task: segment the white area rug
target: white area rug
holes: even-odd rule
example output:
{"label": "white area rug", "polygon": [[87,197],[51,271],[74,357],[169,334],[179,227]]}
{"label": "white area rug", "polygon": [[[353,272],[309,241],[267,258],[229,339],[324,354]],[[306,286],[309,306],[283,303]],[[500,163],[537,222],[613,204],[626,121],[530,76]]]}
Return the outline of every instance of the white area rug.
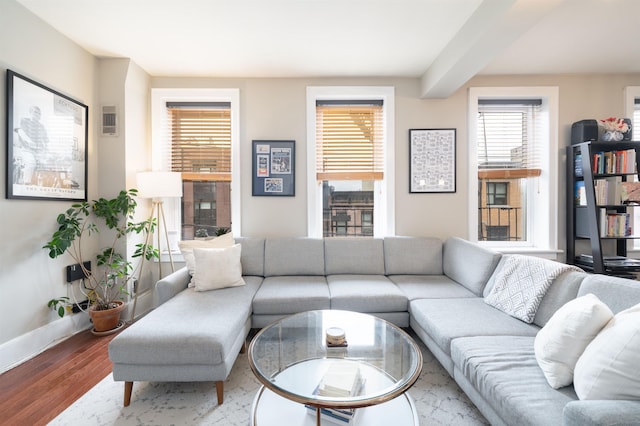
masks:
{"label": "white area rug", "polygon": [[[260,385],[249,368],[246,354],[240,354],[225,385],[224,404],[217,406],[215,384],[211,382],[189,383],[157,383],[135,382],[130,407],[123,407],[124,382],[114,382],[110,374],[49,424],[52,425],[196,425],[248,426],[252,402]],[[424,358],[423,370],[419,379],[409,392],[415,401],[421,425],[484,425],[488,423],[430,352],[420,343]],[[291,426],[285,420],[282,426]]]}

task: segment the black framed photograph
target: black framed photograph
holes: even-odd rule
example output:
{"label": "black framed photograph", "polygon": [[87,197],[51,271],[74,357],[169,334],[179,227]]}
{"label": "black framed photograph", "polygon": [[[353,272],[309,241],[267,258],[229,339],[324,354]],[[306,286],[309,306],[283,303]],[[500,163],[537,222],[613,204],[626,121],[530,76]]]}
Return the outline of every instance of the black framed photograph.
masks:
{"label": "black framed photograph", "polygon": [[272,140],[254,140],[252,147],[252,168],[253,172],[252,181],[252,196],[295,196],[295,141],[283,140],[284,141]]}
{"label": "black framed photograph", "polygon": [[88,130],[88,107],[82,103],[15,72],[7,69],[6,102],[7,157],[6,198],[14,199],[69,200],[87,200],[87,152]]}
{"label": "black framed photograph", "polygon": [[410,151],[409,156],[410,162],[410,193],[451,193],[456,192],[456,129],[409,129]]}

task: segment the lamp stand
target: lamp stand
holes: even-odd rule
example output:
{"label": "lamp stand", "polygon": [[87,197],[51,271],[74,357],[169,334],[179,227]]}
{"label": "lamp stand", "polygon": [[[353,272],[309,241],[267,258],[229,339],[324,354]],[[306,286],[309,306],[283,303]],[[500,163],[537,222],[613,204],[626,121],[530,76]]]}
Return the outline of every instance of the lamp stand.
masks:
{"label": "lamp stand", "polygon": [[[171,271],[175,273],[175,269],[168,234],[163,206],[163,201],[160,199],[153,199],[153,203],[149,220],[152,221],[155,217],[157,220],[157,248],[161,257],[161,243],[160,222],[162,222],[162,227],[164,230],[165,241],[167,246],[171,267]],[[135,318],[135,313],[139,289],[136,288],[131,315],[130,320],[132,324]],[[162,279],[162,262],[160,257],[158,260],[158,280]],[[140,277],[142,277],[143,268],[145,259],[145,256],[142,256],[140,268]],[[145,247],[149,244],[150,233],[147,233],[145,239]]]}

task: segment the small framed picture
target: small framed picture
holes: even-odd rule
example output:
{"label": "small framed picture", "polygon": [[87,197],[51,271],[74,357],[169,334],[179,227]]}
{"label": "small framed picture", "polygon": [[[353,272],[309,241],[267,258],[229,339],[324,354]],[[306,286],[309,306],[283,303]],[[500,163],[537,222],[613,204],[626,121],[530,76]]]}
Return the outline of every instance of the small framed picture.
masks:
{"label": "small framed picture", "polygon": [[451,193],[456,192],[456,129],[409,129],[410,151],[409,149],[410,193]]}
{"label": "small framed picture", "polygon": [[7,121],[7,156],[6,197],[10,199],[71,200],[87,200],[87,161],[88,107],[75,100],[11,70],[7,70]]}
{"label": "small framed picture", "polygon": [[295,196],[295,141],[261,140],[254,140],[252,148],[252,163],[253,167],[252,186],[252,196]]}

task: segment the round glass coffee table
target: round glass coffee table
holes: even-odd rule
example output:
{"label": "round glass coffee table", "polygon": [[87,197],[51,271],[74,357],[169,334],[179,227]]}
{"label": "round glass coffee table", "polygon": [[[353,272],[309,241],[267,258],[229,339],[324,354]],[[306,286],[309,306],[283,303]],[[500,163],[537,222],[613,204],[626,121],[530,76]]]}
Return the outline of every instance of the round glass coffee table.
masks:
{"label": "round glass coffee table", "polygon": [[[412,398],[406,392],[419,377],[423,363],[420,349],[410,336],[400,328],[375,316],[348,311],[332,310],[320,310],[291,315],[264,328],[251,340],[248,352],[249,365],[262,385],[253,401],[251,426],[292,425],[320,425],[326,418],[333,421],[328,424],[363,425],[418,425],[418,418]],[[336,346],[327,343],[327,331],[345,338],[343,343],[339,338]]]}

